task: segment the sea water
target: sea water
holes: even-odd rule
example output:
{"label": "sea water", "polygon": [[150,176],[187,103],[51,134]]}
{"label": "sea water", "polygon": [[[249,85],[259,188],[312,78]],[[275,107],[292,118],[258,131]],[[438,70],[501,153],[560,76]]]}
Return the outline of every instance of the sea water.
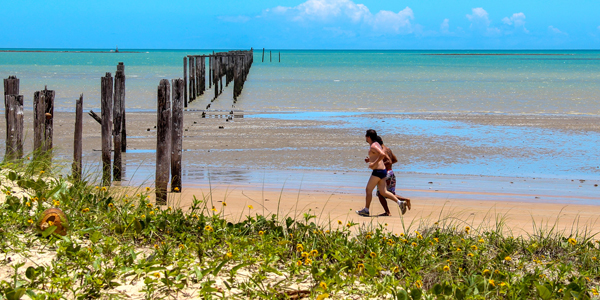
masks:
{"label": "sea water", "polygon": [[[579,114],[600,115],[600,107],[597,103],[600,92],[600,51],[317,51],[267,50],[262,63],[262,51],[256,50],[250,74],[235,108],[248,111],[335,111],[406,112],[481,112],[523,114]],[[66,48],[66,52],[0,52],[0,78],[16,75],[20,80],[20,89],[25,98],[25,109],[31,109],[34,91],[47,87],[56,91],[55,108],[61,111],[74,111],[75,99],[84,93],[84,108],[98,110],[100,106],[100,78],[108,72],[115,73],[118,62],[124,62],[126,74],[126,101],[128,110],[156,110],[156,90],[161,79],[183,78],[183,56],[213,53],[212,50],[123,50],[118,53],[73,52]],[[210,107],[214,109],[231,109],[233,104],[230,88]],[[189,105],[193,109],[204,109],[214,95],[213,90],[208,92]]]}

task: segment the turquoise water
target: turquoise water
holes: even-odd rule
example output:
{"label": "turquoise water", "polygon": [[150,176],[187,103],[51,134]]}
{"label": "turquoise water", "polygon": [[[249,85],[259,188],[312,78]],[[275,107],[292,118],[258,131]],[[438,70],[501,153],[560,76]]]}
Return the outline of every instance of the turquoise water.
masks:
{"label": "turquoise water", "polygon": [[[265,63],[261,62],[262,51],[255,51],[254,64],[236,108],[251,111],[345,111],[436,112],[486,112],[520,114],[579,114],[600,115],[597,99],[600,94],[600,51],[479,51],[475,53],[526,54],[530,55],[428,55],[441,53],[470,54],[474,51],[287,51],[273,51],[273,62],[269,62],[269,51],[265,56]],[[188,54],[201,54],[213,52],[206,50],[130,50],[138,53],[40,53],[0,52],[0,78],[15,75],[21,79],[21,92],[25,97],[26,107],[30,107],[34,91],[45,87],[56,90],[56,109],[64,111],[74,111],[75,97],[84,92],[85,109],[98,109],[100,101],[100,77],[109,72],[115,73],[117,62],[125,62],[127,81],[127,107],[131,110],[154,110],[156,105],[156,89],[160,80],[182,77],[183,57]],[[230,88],[210,108],[229,109],[233,103]],[[209,93],[191,104],[191,108],[203,109],[214,94]],[[277,62],[281,52],[281,63]]]}

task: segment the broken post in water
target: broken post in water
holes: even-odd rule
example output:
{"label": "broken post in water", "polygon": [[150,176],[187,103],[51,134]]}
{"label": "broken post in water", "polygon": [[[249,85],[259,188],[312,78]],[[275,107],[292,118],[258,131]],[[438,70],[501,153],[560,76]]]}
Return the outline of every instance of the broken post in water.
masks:
{"label": "broken post in water", "polygon": [[83,110],[83,94],[81,94],[79,98],[76,102],[76,114],[75,118],[74,141],[73,159],[72,170],[72,177],[77,181],[81,180],[82,176],[82,142]]}
{"label": "broken post in water", "polygon": [[127,145],[126,122],[126,107],[125,103],[126,87],[125,83],[126,79],[124,65],[121,61],[117,66],[117,72],[115,76],[115,99],[118,97],[121,107],[121,133],[120,131],[121,139],[121,146],[120,148],[122,152],[126,152]]}
{"label": "broken post in water", "polygon": [[155,192],[156,196],[156,203],[159,205],[166,205],[167,201],[167,190],[169,179],[171,155],[170,150],[171,141],[170,134],[171,115],[170,92],[170,87],[169,82],[166,78],[160,81],[157,93],[157,137],[156,160]]}
{"label": "broken post in water", "polygon": [[[8,115],[6,112],[8,112],[8,107],[6,97],[8,95],[18,95],[19,93],[19,86],[20,82],[18,78],[15,76],[10,76],[6,79],[4,79],[4,95],[3,100],[5,108],[5,120],[6,124],[7,139],[8,137],[8,132],[9,134],[8,127]],[[8,148],[6,148],[5,151],[5,155],[8,154]]]}
{"label": "broken post in water", "polygon": [[34,93],[33,106],[33,110],[34,144],[34,159],[42,153],[45,134],[45,93],[42,91],[37,91]]}
{"label": "broken post in water", "polygon": [[23,154],[23,95],[14,95],[10,94],[5,96],[5,105],[7,109],[5,111],[7,125],[6,142],[6,151],[5,160],[9,161],[22,158]]}
{"label": "broken post in water", "polygon": [[51,158],[52,157],[51,153],[53,146],[53,130],[54,110],[54,106],[55,90],[48,90],[46,86],[42,92],[44,93],[45,106],[44,131],[44,141],[42,147],[43,151]]}
{"label": "broken post in water", "polygon": [[171,122],[172,126],[171,131],[171,192],[181,192],[182,188],[182,169],[181,165],[182,153],[183,123],[183,93],[184,85],[182,79],[172,79],[172,117]]}
{"label": "broken post in water", "polygon": [[102,147],[102,182],[103,186],[111,186],[111,145],[113,118],[112,120],[113,100],[113,79],[110,73],[106,73],[105,77],[101,77],[101,101],[102,129],[101,133]]}

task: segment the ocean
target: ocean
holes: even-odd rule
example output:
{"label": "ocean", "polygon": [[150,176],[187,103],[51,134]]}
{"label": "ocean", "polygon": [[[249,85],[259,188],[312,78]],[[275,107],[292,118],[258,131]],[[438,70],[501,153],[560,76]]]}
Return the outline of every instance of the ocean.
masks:
{"label": "ocean", "polygon": [[[600,51],[318,51],[266,50],[264,63],[261,50],[256,50],[251,71],[236,109],[251,111],[354,111],[381,112],[465,112],[523,114],[575,114],[600,115],[600,107],[597,103],[600,92]],[[160,80],[183,77],[183,56],[191,54],[207,54],[213,50],[122,50],[136,53],[37,52],[0,52],[0,76],[4,78],[14,74],[21,79],[21,92],[25,97],[25,107],[31,109],[34,91],[47,87],[56,91],[56,110],[73,112],[78,94],[84,93],[85,109],[100,109],[100,78],[107,72],[115,73],[117,62],[124,62],[127,79],[127,108],[131,110],[152,111],[156,105],[156,90]],[[231,91],[227,90],[213,105],[212,109],[230,109],[233,103]],[[189,105],[193,109],[203,109],[212,98],[211,92]],[[468,54],[504,54],[500,55],[472,55]]]}

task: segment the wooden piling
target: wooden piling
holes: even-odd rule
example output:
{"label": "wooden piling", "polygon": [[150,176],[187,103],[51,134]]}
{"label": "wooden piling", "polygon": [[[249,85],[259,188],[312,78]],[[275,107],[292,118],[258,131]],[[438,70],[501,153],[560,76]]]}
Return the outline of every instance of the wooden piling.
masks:
{"label": "wooden piling", "polygon": [[54,110],[54,106],[55,90],[47,90],[47,86],[43,92],[45,97],[45,111],[44,132],[45,130],[44,137],[44,142],[42,148],[44,152],[48,154],[51,159],[52,155],[51,154],[53,146],[53,128]]}
{"label": "wooden piling", "polygon": [[5,159],[9,161],[16,159],[21,159],[23,155],[23,95],[14,95],[10,94],[5,96],[5,104],[7,108],[5,112],[7,124],[6,145],[6,152]]}
{"label": "wooden piling", "polygon": [[206,89],[206,61],[205,56],[202,56],[200,62],[201,66],[200,73],[200,78],[201,76],[200,83],[201,95],[203,95]]}
{"label": "wooden piling", "polygon": [[[121,146],[120,148],[122,152],[126,152],[127,145],[126,122],[126,106],[125,102],[126,86],[125,84],[126,80],[124,65],[121,61],[117,66],[117,73],[115,76],[115,97],[120,97],[121,110],[120,108],[121,114]],[[118,86],[119,90],[116,90]]]}
{"label": "wooden piling", "polygon": [[213,78],[213,57],[211,56],[209,56],[209,68],[208,66],[209,72],[209,90],[212,86]]}
{"label": "wooden piling", "polygon": [[262,57],[262,62],[264,62],[264,60],[265,48],[263,48]]}
{"label": "wooden piling", "polygon": [[[5,108],[5,122],[7,135],[8,135],[8,116],[6,112],[8,112],[8,107],[6,97],[8,95],[18,95],[19,93],[19,87],[20,83],[19,79],[14,76],[9,76],[9,77],[3,80],[4,86],[4,94],[3,101]],[[8,153],[8,149],[5,149],[5,152]]]}
{"label": "wooden piling", "polygon": [[42,91],[37,91],[34,93],[33,106],[33,110],[34,144],[34,159],[38,157],[44,150],[43,146],[45,134],[45,93]]}
{"label": "wooden piling", "polygon": [[272,62],[272,51],[270,51],[270,62]]}
{"label": "wooden piling", "polygon": [[122,96],[121,92],[124,91],[124,72],[117,67],[117,71],[115,75],[114,82],[113,112],[113,145],[114,143],[113,165],[112,169],[114,181],[121,181],[122,160],[121,149],[122,110]]}
{"label": "wooden piling", "polygon": [[76,102],[76,115],[75,119],[74,140],[73,160],[72,169],[72,177],[77,181],[81,180],[82,176],[82,130],[83,122],[82,124],[83,112],[83,94],[81,94],[79,98]]}
{"label": "wooden piling", "polygon": [[103,162],[102,182],[103,186],[111,186],[111,143],[113,119],[111,114],[113,110],[113,78],[110,73],[106,73],[105,77],[101,77],[101,104],[102,126],[101,136],[102,142],[102,164]]}
{"label": "wooden piling", "polygon": [[200,69],[200,56],[196,56],[195,58],[195,62],[196,80],[196,89],[195,87],[196,92],[196,96],[198,97],[202,94],[201,92],[200,81],[201,76]]}
{"label": "wooden piling", "polygon": [[172,79],[172,117],[171,122],[172,126],[171,131],[171,192],[181,192],[182,188],[182,170],[181,166],[182,152],[183,122],[183,106],[182,104],[183,80],[179,79]]}
{"label": "wooden piling", "polygon": [[195,75],[194,62],[194,58],[193,56],[189,56],[189,77],[190,75],[189,84],[189,92],[190,102],[196,99],[195,92]]}
{"label": "wooden piling", "polygon": [[281,62],[281,54],[279,51],[279,62]]}
{"label": "wooden piling", "polygon": [[218,76],[219,76],[218,72],[219,66],[218,68],[219,62],[220,61],[216,58],[218,57],[213,57],[213,73],[214,93],[214,99],[216,99],[218,97],[219,93],[219,85],[218,80],[219,80]]}
{"label": "wooden piling", "polygon": [[171,156],[170,150],[171,140],[170,135],[171,113],[169,80],[163,79],[158,87],[157,98],[157,133],[156,168],[155,184],[156,202],[159,205],[166,205],[167,201],[167,190],[169,178]]}
{"label": "wooden piling", "polygon": [[183,59],[183,72],[184,90],[184,107],[187,108],[188,106],[188,92],[187,88],[188,84],[187,61],[187,57],[186,55]]}

